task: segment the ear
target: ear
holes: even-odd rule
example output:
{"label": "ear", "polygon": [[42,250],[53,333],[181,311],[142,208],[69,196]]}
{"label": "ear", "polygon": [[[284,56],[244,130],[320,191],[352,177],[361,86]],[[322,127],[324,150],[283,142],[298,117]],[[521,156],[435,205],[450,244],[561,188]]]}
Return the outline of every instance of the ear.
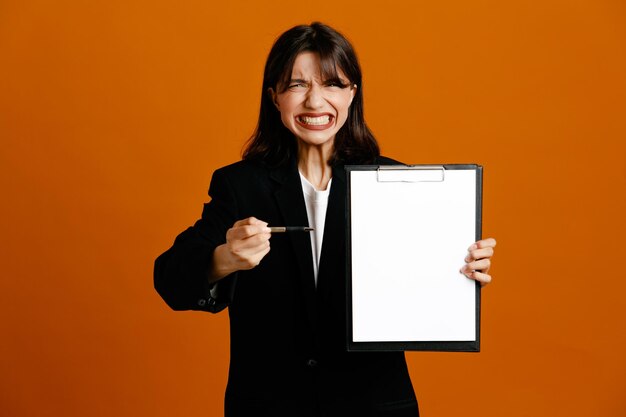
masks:
{"label": "ear", "polygon": [[356,94],[357,84],[353,84],[350,89],[351,92],[350,105]]}
{"label": "ear", "polygon": [[277,99],[277,94],[276,92],[272,87],[268,88],[267,92],[271,98],[272,101],[277,109],[280,111],[280,108]]}

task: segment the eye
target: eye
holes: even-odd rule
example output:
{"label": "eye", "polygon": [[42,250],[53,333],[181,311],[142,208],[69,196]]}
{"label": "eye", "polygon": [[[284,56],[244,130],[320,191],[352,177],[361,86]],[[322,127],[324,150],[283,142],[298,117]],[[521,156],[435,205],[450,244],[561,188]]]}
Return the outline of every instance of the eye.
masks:
{"label": "eye", "polygon": [[338,88],[342,89],[347,87],[348,84],[343,82],[340,80],[328,80],[325,84],[327,87]]}
{"label": "eye", "polygon": [[290,90],[294,90],[306,88],[308,87],[306,83],[293,83],[288,86],[288,87]]}

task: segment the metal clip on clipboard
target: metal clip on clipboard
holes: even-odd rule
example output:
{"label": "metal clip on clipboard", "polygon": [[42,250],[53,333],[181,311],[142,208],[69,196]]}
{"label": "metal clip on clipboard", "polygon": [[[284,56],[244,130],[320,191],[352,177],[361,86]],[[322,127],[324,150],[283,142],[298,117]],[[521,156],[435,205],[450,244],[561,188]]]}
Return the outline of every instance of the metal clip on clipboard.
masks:
{"label": "metal clip on clipboard", "polygon": [[443,182],[445,179],[445,167],[440,165],[384,165],[377,168],[377,182]]}

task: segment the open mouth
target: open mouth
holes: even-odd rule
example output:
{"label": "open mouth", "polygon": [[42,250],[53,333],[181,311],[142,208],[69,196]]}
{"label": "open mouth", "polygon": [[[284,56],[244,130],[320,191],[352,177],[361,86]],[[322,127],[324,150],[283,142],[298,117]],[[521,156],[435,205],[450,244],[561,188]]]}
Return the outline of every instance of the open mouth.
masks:
{"label": "open mouth", "polygon": [[326,127],[331,124],[333,120],[333,116],[329,114],[325,114],[321,115],[300,115],[296,117],[296,121],[301,125],[308,128],[322,128]]}

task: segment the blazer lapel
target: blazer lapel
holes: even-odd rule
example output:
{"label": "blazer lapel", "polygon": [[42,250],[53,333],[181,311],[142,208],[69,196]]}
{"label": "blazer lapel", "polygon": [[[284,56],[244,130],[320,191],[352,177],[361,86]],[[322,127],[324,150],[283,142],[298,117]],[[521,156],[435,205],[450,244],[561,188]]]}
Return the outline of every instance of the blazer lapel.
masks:
{"label": "blazer lapel", "polygon": [[[344,285],[344,281],[341,276],[336,276],[336,271],[340,271],[345,272],[344,258],[346,234],[345,214],[346,182],[345,170],[343,166],[335,166],[333,169],[333,177],[325,221],[324,231],[317,283],[318,296],[321,301],[327,300],[333,288],[338,288]],[[339,280],[341,282],[333,282]]]}
{"label": "blazer lapel", "polygon": [[[308,218],[301,183],[295,159],[273,170],[270,177],[280,184],[274,195],[285,223],[280,226],[308,226]],[[313,272],[313,263],[310,237],[308,233],[290,233],[285,236],[292,244],[300,272],[300,276],[307,312],[311,325],[315,328],[316,321],[315,306],[315,282]]]}

